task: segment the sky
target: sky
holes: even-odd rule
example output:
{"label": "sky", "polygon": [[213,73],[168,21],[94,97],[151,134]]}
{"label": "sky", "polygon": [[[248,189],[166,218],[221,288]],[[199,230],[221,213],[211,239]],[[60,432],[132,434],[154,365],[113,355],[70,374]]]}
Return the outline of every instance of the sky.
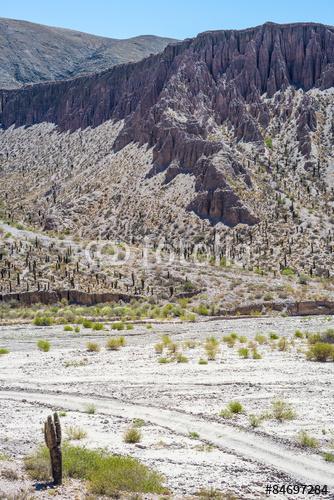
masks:
{"label": "sky", "polygon": [[200,32],[216,29],[239,29],[258,25],[268,21],[281,23],[311,21],[334,25],[334,0],[198,0],[50,0],[0,0],[0,17],[27,20],[33,22],[54,26],[63,27],[114,38],[126,38],[142,34],[152,34],[180,39],[192,37]]}

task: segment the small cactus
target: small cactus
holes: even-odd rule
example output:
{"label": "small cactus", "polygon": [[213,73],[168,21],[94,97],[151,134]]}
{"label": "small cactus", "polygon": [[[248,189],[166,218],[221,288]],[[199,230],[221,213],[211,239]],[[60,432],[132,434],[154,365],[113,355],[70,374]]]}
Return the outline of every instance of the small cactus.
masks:
{"label": "small cactus", "polygon": [[62,463],[61,440],[61,427],[59,417],[57,413],[54,413],[53,418],[49,415],[44,425],[44,432],[45,442],[48,448],[50,453],[51,465],[53,481],[54,485],[62,485]]}

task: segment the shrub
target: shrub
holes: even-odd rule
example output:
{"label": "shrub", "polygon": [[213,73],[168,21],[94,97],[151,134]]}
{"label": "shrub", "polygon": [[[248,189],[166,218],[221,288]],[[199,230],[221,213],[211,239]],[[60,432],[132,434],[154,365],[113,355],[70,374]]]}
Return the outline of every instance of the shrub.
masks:
{"label": "shrub", "polygon": [[124,442],[132,444],[137,443],[141,441],[141,432],[139,431],[137,427],[131,427],[125,432],[124,437]]}
{"label": "shrub", "polygon": [[242,343],[243,344],[247,342],[247,337],[245,336],[240,336],[239,339],[239,343]]}
{"label": "shrub", "polygon": [[199,433],[192,431],[194,432],[189,432],[188,437],[192,439],[198,439],[200,437]]}
{"label": "shrub", "polygon": [[318,447],[318,443],[317,439],[311,436],[304,430],[303,430],[299,432],[297,436],[297,440],[301,446],[305,447],[306,448],[316,448]]}
{"label": "shrub", "polygon": [[[162,494],[167,492],[162,483],[162,476],[147,467],[134,458],[109,454],[104,451],[98,450],[91,450],[77,446],[72,446],[67,443],[63,447],[63,469],[65,478],[69,477],[88,481],[88,485],[91,492],[95,495],[104,495],[112,497],[119,496],[119,492],[150,493]],[[28,473],[34,480],[43,481],[50,480],[49,461],[49,453],[47,447],[41,447],[32,455],[26,458],[25,465]]]}
{"label": "shrub", "polygon": [[144,426],[145,425],[145,421],[143,419],[139,418],[134,418],[132,422],[133,427],[139,428]]}
{"label": "shrub", "polygon": [[298,338],[303,339],[304,337],[304,335],[302,331],[298,330],[296,330],[294,334],[295,338]]}
{"label": "shrub", "polygon": [[154,347],[155,351],[157,354],[161,354],[162,353],[164,348],[164,344],[162,343],[156,343]]}
{"label": "shrub", "polygon": [[10,354],[8,353],[10,352],[9,349],[5,348],[0,348],[0,355]]}
{"label": "shrub", "polygon": [[79,427],[71,426],[65,430],[66,436],[68,440],[79,440],[83,439],[87,436],[87,432],[83,429]]}
{"label": "shrub", "polygon": [[228,347],[233,348],[236,342],[236,339],[231,335],[227,335],[223,337],[222,341],[228,345]]}
{"label": "shrub", "polygon": [[119,338],[114,337],[110,337],[112,338],[109,338],[106,344],[106,348],[109,350],[119,350],[119,349],[122,345],[122,344]]}
{"label": "shrub", "polygon": [[78,326],[76,326],[74,330],[76,332],[74,333],[79,333],[80,331],[80,327]]}
{"label": "shrub", "polygon": [[281,422],[285,420],[293,420],[296,416],[296,414],[291,405],[287,403],[282,400],[277,399],[272,402],[272,414],[273,418]]}
{"label": "shrub", "polygon": [[52,322],[51,318],[47,317],[36,316],[33,322],[35,326],[51,326]]}
{"label": "shrub", "polygon": [[116,322],[112,324],[111,327],[114,330],[119,330],[117,331],[124,330],[125,326],[123,322]]}
{"label": "shrub", "polygon": [[249,422],[251,427],[254,428],[255,428],[259,427],[262,422],[262,418],[259,416],[252,414],[250,414],[249,417]]}
{"label": "shrub", "polygon": [[238,401],[231,401],[228,405],[228,406],[230,410],[233,414],[239,414],[244,412],[244,409],[242,404]]}
{"label": "shrub", "polygon": [[167,348],[169,352],[169,353],[174,354],[176,353],[178,349],[178,345],[176,343],[172,342],[170,342],[167,346]]}
{"label": "shrub", "polygon": [[94,404],[90,403],[85,406],[85,413],[90,414],[95,414],[96,412],[96,408]]}
{"label": "shrub", "polygon": [[285,268],[281,271],[281,274],[284,276],[294,276],[295,274],[294,270],[288,267],[287,267]]}
{"label": "shrub", "polygon": [[201,365],[207,365],[208,363],[208,361],[202,358],[201,357],[198,361],[198,364]]}
{"label": "shrub", "polygon": [[100,350],[100,345],[98,343],[89,341],[91,342],[87,342],[86,347],[88,352],[99,352]]}
{"label": "shrub", "polygon": [[131,324],[126,324],[126,329],[129,330],[133,330],[134,328],[135,327]]}
{"label": "shrub", "polygon": [[326,462],[334,462],[334,453],[329,452],[325,452],[323,455],[324,458]]}
{"label": "shrub", "polygon": [[177,353],[176,359],[177,363],[187,363],[189,361],[187,357],[181,353],[179,353],[178,355]]}
{"label": "shrub", "polygon": [[262,359],[262,355],[258,352],[256,348],[255,347],[252,351],[252,358],[256,360]]}
{"label": "shrub", "polygon": [[101,323],[93,323],[92,328],[92,329],[96,331],[100,331],[104,329],[104,325]]}
{"label": "shrub", "polygon": [[220,412],[220,416],[224,418],[231,418],[236,415],[243,413],[244,413],[244,409],[242,404],[240,402],[236,401],[232,401]]}
{"label": "shrub", "polygon": [[92,328],[93,324],[94,323],[90,320],[86,319],[84,319],[82,323],[82,326],[85,328]]}
{"label": "shrub", "polygon": [[285,337],[281,337],[278,342],[278,349],[281,351],[287,351],[289,346],[289,342]]}
{"label": "shrub", "polygon": [[269,335],[270,340],[277,340],[279,339],[279,335],[274,332],[271,332],[267,335]]}
{"label": "shrub", "polygon": [[42,340],[42,339],[37,341],[37,346],[40,351],[47,352],[50,350],[51,346],[50,342],[46,340]]}
{"label": "shrub", "polygon": [[326,343],[322,343],[318,342],[313,345],[312,344],[306,354],[307,359],[321,362],[325,362],[329,360],[334,360],[334,347],[332,344]]}
{"label": "shrub", "polygon": [[240,348],[238,351],[240,357],[244,358],[245,359],[249,358],[249,349],[247,348]]}
{"label": "shrub", "polygon": [[64,327],[64,331],[67,332],[72,332],[74,330],[72,326],[68,325],[65,325]]}
{"label": "shrub", "polygon": [[208,360],[215,360],[217,355],[219,352],[219,342],[216,338],[212,336],[207,338],[204,346],[208,357]]}
{"label": "shrub", "polygon": [[169,335],[166,334],[162,336],[162,342],[164,346],[167,346],[172,342],[169,336]]}
{"label": "shrub", "polygon": [[171,362],[171,359],[164,357],[160,357],[158,360],[159,363],[162,364],[166,364]]}
{"label": "shrub", "polygon": [[267,339],[266,336],[261,334],[257,333],[255,337],[255,341],[259,344],[262,345],[267,343]]}

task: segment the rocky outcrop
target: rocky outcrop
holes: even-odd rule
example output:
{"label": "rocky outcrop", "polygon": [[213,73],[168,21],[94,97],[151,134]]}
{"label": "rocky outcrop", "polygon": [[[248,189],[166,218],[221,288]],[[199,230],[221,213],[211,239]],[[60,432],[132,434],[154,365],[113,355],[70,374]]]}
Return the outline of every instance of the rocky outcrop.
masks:
{"label": "rocky outcrop", "polygon": [[77,290],[56,290],[54,291],[35,291],[18,293],[0,294],[0,302],[9,303],[13,302],[14,303],[20,304],[25,306],[39,303],[49,305],[58,303],[63,299],[67,300],[69,304],[75,304],[89,306],[104,303],[110,303],[122,301],[128,303],[134,296],[118,293],[90,293]]}
{"label": "rocky outcrop", "polygon": [[[124,120],[124,126],[113,145],[117,152],[132,141],[153,148],[153,167],[150,175],[167,170],[166,183],[181,171],[195,175],[198,195],[188,207],[202,217],[207,218],[213,223],[222,222],[232,226],[239,223],[254,224],[257,220],[232,189],[211,161],[212,156],[224,147],[223,141],[210,139],[213,123],[218,127],[225,124],[233,130],[237,140],[262,143],[264,131],[270,121],[269,108],[263,96],[271,97],[290,86],[306,91],[314,87],[325,89],[334,85],[334,28],[312,23],[284,25],[269,24],[241,31],[220,31],[203,33],[194,39],[170,45],[162,52],[137,63],[118,66],[106,72],[63,82],[39,84],[1,93],[0,118],[3,127],[29,125],[45,121],[56,123],[63,130],[94,127],[109,119]],[[301,153],[307,158],[311,152],[310,133],[316,129],[316,117],[311,98],[305,96],[296,117],[298,124],[297,139]],[[289,113],[280,109],[283,121],[289,119]],[[203,172],[210,172],[211,186],[207,183]]]}

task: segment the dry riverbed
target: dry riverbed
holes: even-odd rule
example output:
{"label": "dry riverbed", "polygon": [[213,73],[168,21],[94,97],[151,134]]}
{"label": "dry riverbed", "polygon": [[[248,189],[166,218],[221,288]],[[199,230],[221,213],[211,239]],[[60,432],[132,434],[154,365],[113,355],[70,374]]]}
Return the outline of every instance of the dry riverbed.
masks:
{"label": "dry riverbed", "polygon": [[[9,498],[21,489],[38,498],[49,497],[49,493],[33,491],[33,483],[24,473],[22,461],[42,440],[41,425],[52,408],[66,412],[61,418],[64,431],[72,426],[82,427],[88,436],[74,443],[89,447],[103,447],[114,453],[130,454],[163,474],[174,498],[188,498],[200,490],[213,488],[225,492],[232,492],[240,499],[266,498],[264,486],[268,483],[289,483],[328,484],[330,493],[316,498],[334,498],[334,464],[325,461],[321,453],[331,450],[334,438],[333,403],[333,384],[334,364],[313,362],[305,360],[306,340],[293,337],[296,330],[315,332],[334,327],[334,317],[292,318],[278,317],[206,321],[194,323],[155,323],[150,330],[144,325],[135,325],[133,330],[116,332],[107,325],[99,332],[81,328],[79,333],[63,332],[63,326],[43,327],[24,325],[0,327],[0,347],[8,348],[11,353],[0,356],[0,457],[0,498]],[[237,341],[233,348],[222,342],[216,359],[205,364],[198,364],[200,358],[207,359],[203,345],[207,337],[214,336],[219,340],[232,332],[247,337],[247,342],[253,340],[258,333],[263,334],[269,342],[256,345],[262,359],[241,359],[238,350],[248,344]],[[186,358],[187,362],[158,363],[159,358],[171,356],[156,353],[154,347],[167,334]],[[292,405],[296,414],[295,419],[281,422],[268,417],[275,397]],[[124,444],[123,435],[135,419],[141,419],[142,440],[136,444]],[[58,498],[85,498],[82,485],[70,480],[59,492]],[[301,448],[297,441],[297,435],[302,429],[318,440],[319,448],[310,450]],[[218,415],[234,399],[241,402],[246,412],[228,419]],[[127,344],[116,351],[105,350],[107,337],[124,335]],[[279,351],[276,340],[269,340],[270,331],[291,340],[285,351]],[[51,341],[51,350],[45,353],[38,350],[36,344],[40,338]],[[257,428],[250,427],[250,414],[267,415]],[[88,354],[85,346],[88,341],[99,342],[102,351]],[[311,498],[303,495],[273,496],[273,498]],[[95,405],[95,414],[87,413],[88,405]]]}

